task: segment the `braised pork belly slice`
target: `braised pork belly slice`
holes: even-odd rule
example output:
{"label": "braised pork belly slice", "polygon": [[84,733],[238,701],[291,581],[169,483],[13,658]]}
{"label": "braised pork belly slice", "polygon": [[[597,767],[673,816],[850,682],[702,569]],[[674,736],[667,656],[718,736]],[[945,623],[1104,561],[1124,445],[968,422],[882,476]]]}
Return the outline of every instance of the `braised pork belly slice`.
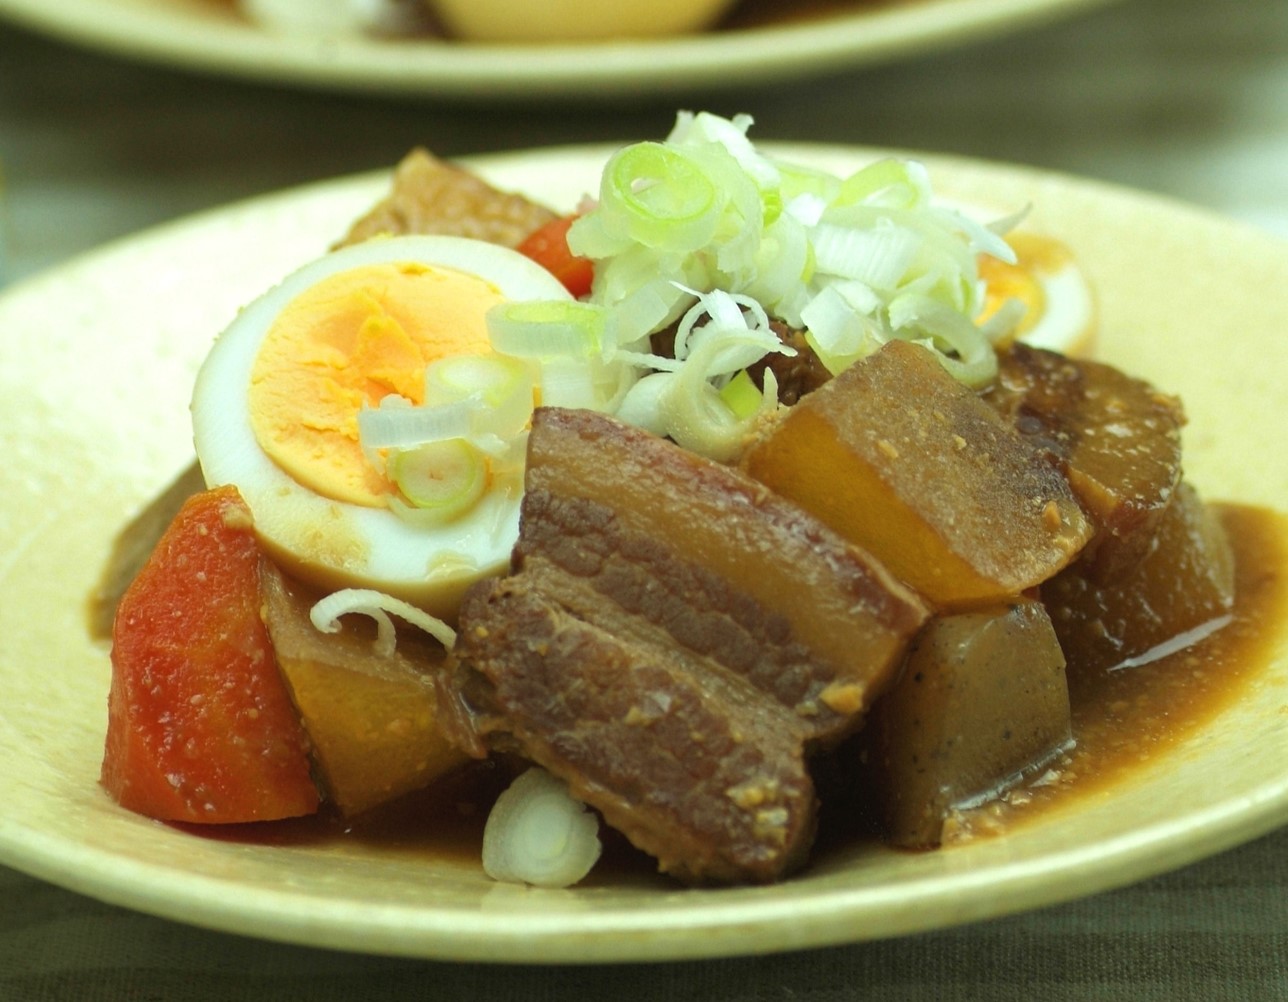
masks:
{"label": "braised pork belly slice", "polygon": [[1047,579],[1074,560],[1093,533],[1066,480],[1043,453],[969,389],[953,379],[928,349],[908,342],[892,341],[804,397],[744,454],[741,464],[750,474],[871,554],[941,610],[960,610],[1006,601]]}
{"label": "braised pork belly slice", "polygon": [[462,606],[457,656],[467,668],[464,694],[477,713],[477,728],[495,748],[514,748],[554,773],[668,872],[688,882],[758,882],[780,878],[805,860],[815,825],[815,796],[806,758],[855,731],[875,696],[891,682],[907,642],[928,616],[922,602],[861,551],[747,477],[600,414],[540,408],[534,418],[514,575],[475,586]]}
{"label": "braised pork belly slice", "polygon": [[1058,353],[1017,344],[999,354],[999,377],[984,399],[1013,424],[1019,432],[1050,453],[1065,474],[1097,531],[1080,558],[1084,572],[1104,582],[1130,567],[1146,553],[1179,481],[1182,467],[1181,432],[1185,417],[1179,400],[1107,364],[1068,358]]}
{"label": "braised pork belly slice", "polygon": [[467,659],[490,683],[490,692],[472,695],[484,713],[479,726],[497,750],[513,749],[564,779],[575,796],[596,808],[608,823],[657,860],[661,870],[689,882],[773,881],[804,863],[812,840],[816,815],[813,783],[805,766],[800,730],[792,716],[745,686],[736,685],[671,642],[621,634],[609,626],[583,620],[544,595],[541,583],[522,574],[475,593],[465,604]]}

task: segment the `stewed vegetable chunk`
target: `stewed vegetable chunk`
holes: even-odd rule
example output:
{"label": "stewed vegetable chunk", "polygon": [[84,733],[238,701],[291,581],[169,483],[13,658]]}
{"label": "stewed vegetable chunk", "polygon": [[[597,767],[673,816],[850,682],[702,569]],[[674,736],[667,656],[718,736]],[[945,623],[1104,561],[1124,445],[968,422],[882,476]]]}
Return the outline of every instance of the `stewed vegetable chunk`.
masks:
{"label": "stewed vegetable chunk", "polygon": [[336,634],[321,634],[309,620],[313,595],[268,564],[262,576],[264,615],[280,668],[312,744],[314,758],[328,796],[344,815],[353,815],[431,783],[466,761],[468,756],[453,745],[439,713],[437,678],[446,657],[442,646],[413,632],[400,638],[395,652],[383,653],[374,648],[372,624],[361,617]]}
{"label": "stewed vegetable chunk", "polygon": [[1155,657],[1225,623],[1234,603],[1234,557],[1224,528],[1217,514],[1204,506],[1196,490],[1182,481],[1161,519],[1148,554],[1109,583],[1100,583],[1080,564],[1067,570],[1042,588],[1042,595],[1068,659],[1070,673],[1108,670]]}
{"label": "stewed vegetable chunk", "polygon": [[1066,480],[1045,456],[973,392],[952,378],[927,349],[894,340],[802,399],[771,432],[750,447],[743,460],[747,472],[871,553],[900,578],[940,608],[961,609],[1005,600],[1037,585],[1071,562],[1093,533]]}
{"label": "stewed vegetable chunk", "polygon": [[991,609],[934,618],[916,637],[897,685],[876,703],[861,737],[863,785],[872,797],[890,842],[920,849],[940,844],[944,823],[953,810],[991,800],[1051,760],[1071,742],[1071,719],[1064,658],[1046,612],[1040,602],[1020,599]]}

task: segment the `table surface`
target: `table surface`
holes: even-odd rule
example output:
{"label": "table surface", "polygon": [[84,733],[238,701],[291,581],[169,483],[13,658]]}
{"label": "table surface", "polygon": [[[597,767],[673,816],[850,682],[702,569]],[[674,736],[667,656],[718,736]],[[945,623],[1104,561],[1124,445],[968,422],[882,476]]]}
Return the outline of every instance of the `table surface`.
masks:
{"label": "table surface", "polygon": [[[134,64],[0,26],[0,287],[145,227],[240,198],[327,177],[391,165],[413,144],[450,156],[547,145],[660,136],[670,125],[676,104],[755,115],[757,138],[923,149],[1028,164],[1146,189],[1223,212],[1288,239],[1288,1],[1125,0],[1043,27],[894,63],[792,84],[617,104],[491,105],[386,99],[290,89]],[[1117,891],[1034,912],[908,938],[766,957],[632,968],[518,968],[414,962],[292,947],[218,934],[115,908],[0,867],[0,1000],[376,999],[401,995],[513,1000],[605,997],[627,984],[640,1000],[813,1000],[853,998],[1106,999],[1288,999],[1288,828],[1206,861]]]}

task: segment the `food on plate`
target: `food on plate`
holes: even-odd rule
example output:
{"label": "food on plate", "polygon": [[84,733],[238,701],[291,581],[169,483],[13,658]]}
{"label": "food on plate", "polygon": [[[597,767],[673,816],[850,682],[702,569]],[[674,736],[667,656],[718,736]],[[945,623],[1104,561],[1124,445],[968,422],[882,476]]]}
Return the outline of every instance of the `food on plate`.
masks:
{"label": "food on plate", "polygon": [[500,42],[541,42],[597,40],[634,37],[658,37],[691,33],[711,27],[733,6],[736,0],[621,0],[615,3],[588,2],[584,0],[552,0],[539,4],[518,0],[425,0],[451,36],[471,41]]}
{"label": "food on plate", "polygon": [[529,236],[559,217],[550,209],[521,195],[500,191],[475,174],[437,158],[424,149],[414,149],[395,168],[389,193],[351,226],[341,242],[347,246],[376,236],[427,234],[466,237],[515,248]]}
{"label": "food on plate", "polygon": [[1202,503],[1194,487],[1182,481],[1160,517],[1147,549],[1137,561],[1107,581],[1098,572],[1097,563],[1079,564],[1054,577],[1042,590],[1060,640],[1077,671],[1112,670],[1144,663],[1188,645],[1229,622],[1235,599],[1235,567],[1229,539],[1216,515]]}
{"label": "food on plate", "polygon": [[612,4],[585,0],[546,0],[540,4],[522,0],[238,0],[239,9],[250,20],[265,29],[298,36],[408,36],[438,33],[454,39],[477,42],[538,43],[661,37],[686,34],[710,28],[735,4],[737,0],[621,0]]}
{"label": "food on plate", "polygon": [[942,842],[944,825],[955,811],[996,798],[1020,776],[1039,772],[1073,744],[1072,725],[1064,655],[1042,602],[1020,598],[1003,605],[935,617],[911,643],[900,676],[873,708],[861,733],[854,769],[891,843],[912,848],[934,847]]}
{"label": "food on plate", "polygon": [[125,594],[117,612],[112,651],[112,683],[108,701],[108,726],[102,772],[103,785],[123,806],[160,820],[204,823],[230,823],[279,819],[314,813],[320,799],[310,774],[309,742],[283,681],[260,612],[260,553],[248,509],[232,486],[194,494],[184,505]]}
{"label": "food on plate", "polygon": [[1074,560],[1092,535],[1091,528],[1064,477],[1031,443],[987,405],[978,394],[954,379],[923,347],[895,339],[801,400],[745,453],[742,463],[751,475],[811,513],[875,557],[940,609],[960,609],[1004,600],[1037,586]]}
{"label": "food on plate", "polygon": [[1000,353],[998,378],[983,398],[1055,460],[1098,532],[1079,562],[1103,580],[1136,563],[1152,545],[1159,523],[1171,506],[1182,471],[1181,430],[1185,417],[1179,400],[1107,365],[1088,360],[1076,360],[1020,343]]}
{"label": "food on plate", "polygon": [[[568,294],[548,272],[517,251],[479,241],[437,235],[388,237],[350,245],[302,268],[242,311],[216,341],[197,378],[192,406],[195,445],[207,484],[236,484],[254,513],[258,537],[275,561],[322,588],[371,587],[439,615],[450,614],[468,582],[505,567],[517,524],[522,462],[519,435],[532,409],[532,380],[525,366],[489,353],[486,314],[495,304],[516,299],[558,300]],[[417,422],[436,419],[453,427],[451,438],[428,442],[414,436]]]}
{"label": "food on plate", "polygon": [[311,745],[314,764],[331,803],[342,815],[353,816],[410,791],[418,790],[462,765],[469,756],[448,737],[435,686],[434,666],[441,666],[447,654],[442,645],[418,634],[409,634],[390,652],[376,646],[374,632],[355,627],[337,634],[320,632],[310,615],[320,596],[265,561],[261,576],[262,613],[279,667]]}
{"label": "food on plate", "polygon": [[266,30],[300,37],[357,35],[396,36],[412,34],[425,30],[428,26],[421,0],[236,0],[237,7],[247,19]]}
{"label": "food on plate", "polygon": [[[1221,629],[1233,608],[1232,556],[1222,525],[1181,475],[1179,402],[1141,380],[1071,354],[1088,344],[1095,303],[1075,264],[1052,238],[1011,233],[1018,215],[986,222],[937,198],[917,162],[882,158],[842,177],[770,156],[748,140],[750,118],[681,113],[667,138],[617,149],[581,205],[550,209],[416,150],[396,170],[392,191],[326,256],[300,269],[243,311],[213,345],[193,392],[194,439],[204,479],[199,508],[236,492],[246,571],[184,592],[177,605],[213,622],[228,594],[256,610],[252,632],[290,710],[285,742],[305,757],[325,809],[352,818],[419,789],[461,780],[480,759],[517,778],[488,822],[481,863],[493,877],[550,886],[582,880],[601,852],[592,827],[604,822],[673,877],[695,884],[777,881],[806,865],[830,801],[860,803],[892,845],[933,848],[962,813],[1060,773],[1077,738],[1068,680],[1155,656]],[[171,617],[171,595],[151,582],[185,580],[181,550],[161,544],[119,603],[114,693],[132,677],[125,654]],[[215,644],[198,635],[174,672],[177,692],[202,692]],[[107,759],[161,721],[120,715],[115,694]]]}
{"label": "food on plate", "polygon": [[482,838],[481,861],[485,872],[495,880],[549,887],[567,887],[584,879],[598,860],[602,850],[597,821],[584,804],[571,796],[565,784],[544,770],[535,767],[527,770],[499,795],[488,817]]}
{"label": "food on plate", "polygon": [[806,514],[734,470],[592,411],[541,408],[534,417],[515,573],[481,583],[466,596],[456,653],[467,675],[462,691],[477,718],[475,729],[493,746],[516,750],[556,775],[669,872],[691,880],[776,879],[803,862],[814,830],[814,792],[804,757],[852,732],[872,694],[886,687],[904,646],[928,614],[920,600],[879,566]]}

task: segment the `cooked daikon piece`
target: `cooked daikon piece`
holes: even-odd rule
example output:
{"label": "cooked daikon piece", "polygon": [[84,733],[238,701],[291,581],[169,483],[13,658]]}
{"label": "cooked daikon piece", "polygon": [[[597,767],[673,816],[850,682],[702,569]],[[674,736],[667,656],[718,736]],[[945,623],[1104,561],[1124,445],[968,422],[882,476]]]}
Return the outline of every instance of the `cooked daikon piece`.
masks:
{"label": "cooked daikon piece", "polygon": [[928,349],[895,340],[803,398],[742,457],[746,471],[873,555],[900,578],[940,608],[964,608],[1005,600],[1048,579],[1076,557],[1093,532],[1068,484],[1045,456],[973,392],[950,377]]}
{"label": "cooked daikon piece", "polygon": [[1101,671],[1148,661],[1194,641],[1227,622],[1233,605],[1235,572],[1233,552],[1218,514],[1205,506],[1190,484],[1182,482],[1156,528],[1148,554],[1108,583],[1100,583],[1079,563],[1043,586],[1041,592],[1069,662],[1069,672]]}
{"label": "cooked daikon piece", "polygon": [[360,616],[333,635],[319,632],[309,619],[314,596],[265,561],[263,573],[264,613],[277,659],[309,737],[327,795],[344,815],[354,815],[408,792],[423,788],[469,760],[450,740],[439,708],[437,675],[444,669],[445,650],[430,639],[412,633],[401,637],[393,654],[378,653],[370,621]]}
{"label": "cooked daikon piece", "polygon": [[907,847],[933,847],[940,843],[945,820],[956,810],[990,801],[1051,761],[1071,743],[1071,719],[1064,658],[1045,610],[1037,600],[1017,600],[1003,606],[934,618],[915,639],[898,683],[875,704],[860,738],[863,784],[892,843]]}

